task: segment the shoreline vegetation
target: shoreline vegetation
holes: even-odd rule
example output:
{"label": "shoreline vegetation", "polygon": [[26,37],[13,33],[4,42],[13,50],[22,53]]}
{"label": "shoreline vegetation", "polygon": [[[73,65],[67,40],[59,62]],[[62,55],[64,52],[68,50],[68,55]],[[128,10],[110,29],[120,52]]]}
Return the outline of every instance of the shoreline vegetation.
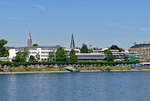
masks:
{"label": "shoreline vegetation", "polygon": [[0,74],[29,74],[46,73],[66,73],[70,72],[68,71],[63,67],[69,66],[71,66],[75,67],[75,69],[81,72],[108,72],[129,71],[150,71],[150,68],[143,67],[131,68],[131,65],[134,65],[139,62],[135,61],[137,62],[128,62],[130,61],[124,62],[112,62],[102,61],[100,62],[68,62],[0,62]]}
{"label": "shoreline vegetation", "polygon": [[[13,67],[9,68],[0,68],[0,74],[41,74],[56,73],[68,73],[70,72],[64,69],[66,68],[60,67],[55,68],[45,67],[41,68],[37,67],[31,68],[32,67],[25,68],[27,67]],[[146,67],[148,68],[144,67],[133,68],[126,66],[121,67],[113,66],[108,66],[104,67],[81,67],[83,68],[76,67],[77,71],[78,69],[79,71],[84,73],[85,72],[133,72],[146,71],[150,71],[150,68]]]}

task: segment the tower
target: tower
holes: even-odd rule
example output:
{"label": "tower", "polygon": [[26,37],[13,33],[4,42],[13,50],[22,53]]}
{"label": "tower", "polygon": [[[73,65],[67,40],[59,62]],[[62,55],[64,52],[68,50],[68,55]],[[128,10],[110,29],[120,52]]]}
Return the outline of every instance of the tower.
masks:
{"label": "tower", "polygon": [[73,48],[71,49],[75,48],[75,46],[74,37],[72,33],[71,41],[70,48]]}
{"label": "tower", "polygon": [[29,33],[28,44],[27,42],[28,46],[28,47],[32,47],[32,42],[31,33],[29,31],[28,35]]}

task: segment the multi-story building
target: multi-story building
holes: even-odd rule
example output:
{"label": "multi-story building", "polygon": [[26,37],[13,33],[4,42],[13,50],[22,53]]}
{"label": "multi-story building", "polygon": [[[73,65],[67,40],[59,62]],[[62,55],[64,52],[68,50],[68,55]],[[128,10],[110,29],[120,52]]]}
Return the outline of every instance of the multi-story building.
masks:
{"label": "multi-story building", "polygon": [[[9,51],[9,59],[11,62],[14,58],[15,60],[16,54],[16,53],[20,51],[25,51],[23,50],[27,49],[29,54],[28,57],[29,59],[30,56],[34,56],[35,58],[38,57],[39,59],[39,61],[46,61],[48,59],[50,51],[51,52],[56,52],[58,47],[61,47],[58,45],[54,46],[44,46],[30,47],[8,47]],[[70,48],[64,48],[65,53],[68,55],[70,54],[71,50]],[[80,53],[80,50],[78,49],[74,49],[76,53]]]}
{"label": "multi-story building", "polygon": [[141,61],[138,53],[136,52],[129,52],[129,61]]}
{"label": "multi-story building", "polygon": [[[105,59],[106,57],[105,53],[103,52],[109,48],[105,48],[101,49],[93,50],[93,53],[78,53],[76,54],[78,58],[79,61],[100,61]],[[119,48],[117,47],[119,46],[113,45],[108,49],[111,51],[114,58],[114,61],[128,61],[129,59],[130,54],[129,53],[128,51],[123,51]]]}
{"label": "multi-story building", "polygon": [[58,45],[56,46],[44,46],[30,47],[10,47],[9,50],[9,59],[11,62],[14,58],[15,60],[16,54],[16,53],[20,51],[24,51],[24,49],[27,49],[29,53],[29,58],[32,54],[32,56],[37,57],[38,56],[39,57],[39,61],[46,61],[48,58],[50,52],[56,51],[58,47],[61,47]]}
{"label": "multi-story building", "polygon": [[139,57],[141,61],[145,61],[150,60],[150,43],[148,42],[146,42],[142,44],[136,44],[130,48],[130,52],[138,53],[139,55]]}
{"label": "multi-story building", "polygon": [[105,55],[101,53],[76,53],[78,61],[100,61],[105,59]]}
{"label": "multi-story building", "polygon": [[[114,57],[114,61],[124,61],[128,60],[129,56],[129,52],[127,51],[122,51],[115,45],[114,45],[110,48],[109,49],[112,53],[112,54]],[[108,49],[109,48],[104,48],[100,50],[93,50],[93,53],[99,53],[104,54],[104,51]]]}

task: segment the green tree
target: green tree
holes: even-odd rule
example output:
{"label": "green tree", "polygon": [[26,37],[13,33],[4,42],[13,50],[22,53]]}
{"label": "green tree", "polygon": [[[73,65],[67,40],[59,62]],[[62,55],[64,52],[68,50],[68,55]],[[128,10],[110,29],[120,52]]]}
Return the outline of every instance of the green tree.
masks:
{"label": "green tree", "polygon": [[114,59],[114,57],[112,53],[109,49],[108,49],[104,51],[105,57],[106,55],[106,60],[109,61],[113,61]]}
{"label": "green tree", "polygon": [[56,52],[56,61],[66,61],[66,55],[64,49],[62,47],[58,47],[57,51]]}
{"label": "green tree", "polygon": [[28,52],[27,49],[24,49],[24,51],[20,51],[16,53],[16,58],[15,56],[16,62],[26,62],[28,56]]}
{"label": "green tree", "polygon": [[48,60],[49,62],[53,62],[56,61],[56,56],[54,50],[53,52],[49,52]]}
{"label": "green tree", "polygon": [[34,56],[32,54],[29,59],[29,62],[36,62],[36,60]]}
{"label": "green tree", "polygon": [[28,58],[29,52],[27,48],[25,48],[23,52],[24,52],[24,57]]}
{"label": "green tree", "polygon": [[81,53],[88,53],[89,52],[88,48],[86,44],[83,44],[81,50],[80,48]]}
{"label": "green tree", "polygon": [[38,52],[35,57],[36,57],[36,60],[39,61],[40,60],[40,56],[39,52]]}
{"label": "green tree", "polygon": [[93,50],[92,49],[88,49],[88,53],[93,53]]}
{"label": "green tree", "polygon": [[93,50],[101,50],[103,48],[100,48],[94,47]]}
{"label": "green tree", "polygon": [[70,57],[70,62],[77,62],[77,57],[75,53],[74,49],[72,49],[69,55]]}
{"label": "green tree", "polygon": [[5,57],[9,55],[8,50],[5,46],[6,45],[8,41],[3,39],[1,40],[0,41],[0,57]]}
{"label": "green tree", "polygon": [[124,52],[126,51],[122,48],[120,48],[120,52]]}
{"label": "green tree", "polygon": [[40,46],[36,43],[31,46],[35,47]]}
{"label": "green tree", "polygon": [[15,61],[18,62],[24,62],[26,60],[23,56],[23,52],[19,51],[16,53]]}

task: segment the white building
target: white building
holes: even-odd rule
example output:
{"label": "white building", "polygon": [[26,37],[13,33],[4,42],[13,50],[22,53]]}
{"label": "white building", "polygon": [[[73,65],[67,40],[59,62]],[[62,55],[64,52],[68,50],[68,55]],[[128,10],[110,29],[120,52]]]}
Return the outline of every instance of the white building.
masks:
{"label": "white building", "polygon": [[[128,50],[122,51],[121,51],[117,49],[110,49],[110,52],[111,50],[113,57],[114,55],[114,61],[129,61],[127,60],[131,61],[131,59],[130,58],[134,56],[136,60],[141,60],[139,58],[139,54],[138,54],[135,52],[129,52]],[[108,49],[109,48],[104,48],[100,50],[93,50],[93,53],[99,53],[104,54],[104,51]]]}
{"label": "white building", "polygon": [[[20,51],[24,51],[24,49],[27,49],[29,53],[29,55],[28,60],[30,56],[34,56],[36,59],[38,56],[40,62],[41,61],[46,61],[48,59],[50,51],[51,52],[56,52],[57,48],[61,46],[57,45],[55,46],[45,46],[29,47],[8,47],[9,51],[9,61],[11,61],[16,58],[16,53]],[[80,53],[80,49],[74,49],[77,56],[78,61],[99,61],[104,60],[106,56],[105,57],[104,51],[108,49],[109,48],[102,48],[104,49],[97,50],[93,50],[93,53]],[[139,56],[138,55],[134,53],[135,54],[128,52],[130,51],[121,51],[118,49],[116,48],[115,50],[114,45],[112,49],[109,50],[111,51],[113,56],[114,56],[114,61],[120,61],[129,60],[129,59],[131,56],[133,59],[134,55],[137,60]],[[67,55],[71,52],[71,48],[64,48],[64,50]]]}
{"label": "white building", "polygon": [[[9,61],[13,61],[11,60],[15,59],[16,55],[16,53],[20,51],[24,51],[24,49],[28,49],[29,54],[29,58],[31,56],[38,57],[39,59],[39,61],[46,61],[48,58],[50,52],[56,52],[57,48],[61,46],[58,45],[56,46],[44,46],[30,47],[11,47],[7,48],[9,49]],[[70,55],[69,54],[71,51],[71,49],[65,48],[64,47],[64,51],[66,52],[66,54]],[[80,50],[78,49],[74,49],[76,53],[80,53]]]}
{"label": "white building", "polygon": [[[115,49],[111,49],[110,52],[111,50],[113,57],[114,55],[114,61],[123,61],[127,60],[129,56],[129,52],[127,51],[122,51]],[[93,50],[93,53],[99,53],[104,54],[104,51],[108,49],[109,48],[103,48],[105,49],[97,50]]]}
{"label": "white building", "polygon": [[15,59],[16,55],[16,53],[20,51],[24,51],[24,49],[28,49],[29,54],[29,58],[31,56],[36,56],[34,57],[38,56],[41,62],[42,61],[46,61],[48,59],[49,53],[50,52],[56,51],[59,46],[59,45],[55,46],[44,46],[30,47],[9,47],[9,61],[13,61],[11,60]]}

